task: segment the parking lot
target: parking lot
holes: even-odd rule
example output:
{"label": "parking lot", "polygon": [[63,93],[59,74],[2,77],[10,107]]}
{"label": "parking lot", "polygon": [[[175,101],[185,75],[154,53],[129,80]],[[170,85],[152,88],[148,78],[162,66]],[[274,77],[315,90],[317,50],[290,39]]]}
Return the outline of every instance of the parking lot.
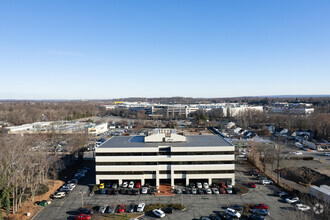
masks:
{"label": "parking lot", "polygon": [[[275,196],[274,192],[281,190],[273,185],[263,185],[255,181],[257,187],[253,189],[249,189],[249,193],[245,195],[235,194],[213,194],[209,195],[205,194],[201,195],[185,194],[170,196],[157,196],[148,194],[130,195],[119,195],[96,194],[91,197],[88,196],[89,190],[94,180],[94,171],[90,171],[82,181],[78,184],[76,188],[65,197],[61,199],[54,199],[51,204],[44,208],[35,219],[41,220],[48,219],[74,219],[75,211],[82,206],[93,206],[108,205],[115,207],[120,204],[124,204],[128,205],[131,203],[139,204],[138,203],[152,204],[157,203],[183,203],[186,207],[186,211],[180,211],[176,210],[171,214],[167,214],[164,219],[198,219],[202,216],[208,216],[213,213],[221,211],[225,211],[225,207],[236,204],[244,205],[245,204],[259,204],[261,203],[269,205],[270,216],[266,219],[281,219],[291,211],[293,211],[292,205],[288,204],[282,202],[279,197]],[[238,164],[236,170],[236,182],[245,185],[251,180],[251,176],[246,175],[246,168],[243,166]],[[155,219],[155,217],[150,215],[146,215],[139,219]]]}

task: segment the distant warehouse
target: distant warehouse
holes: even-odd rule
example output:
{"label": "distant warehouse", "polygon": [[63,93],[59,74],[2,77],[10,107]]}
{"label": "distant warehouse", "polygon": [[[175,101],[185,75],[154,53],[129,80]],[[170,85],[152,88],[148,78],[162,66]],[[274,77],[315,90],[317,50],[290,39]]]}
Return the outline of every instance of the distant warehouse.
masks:
{"label": "distant warehouse", "polygon": [[234,186],[235,182],[234,146],[229,143],[221,137],[217,135],[192,135],[186,136],[177,134],[175,130],[167,129],[156,129],[147,136],[119,136],[113,137],[96,149],[96,183],[107,182],[115,182],[120,184],[124,181],[141,181],[141,184],[149,183],[151,185],[170,184],[173,186],[178,183],[187,184],[191,181],[204,181],[210,184],[216,181],[230,181]]}

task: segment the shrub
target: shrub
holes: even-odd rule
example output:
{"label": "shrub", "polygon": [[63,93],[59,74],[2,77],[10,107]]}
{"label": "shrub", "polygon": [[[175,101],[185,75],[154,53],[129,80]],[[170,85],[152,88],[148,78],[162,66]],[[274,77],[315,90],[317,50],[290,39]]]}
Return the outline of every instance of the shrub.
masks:
{"label": "shrub", "polygon": [[173,203],[175,204],[169,204],[169,207],[173,207],[171,208],[178,210],[184,210],[186,208],[183,204],[177,203]]}
{"label": "shrub", "polygon": [[44,184],[40,184],[40,186],[39,184],[36,190],[35,195],[41,195],[49,191],[49,190],[48,186]]}
{"label": "shrub", "polygon": [[95,184],[92,189],[93,192],[97,191],[99,187],[97,184]]}
{"label": "shrub", "polygon": [[150,212],[155,209],[162,209],[168,207],[170,207],[177,210],[184,210],[186,207],[182,204],[177,203],[173,204],[168,204],[154,203],[156,204],[151,204],[146,206],[145,208],[145,212]]}
{"label": "shrub", "polygon": [[248,193],[249,189],[248,191],[248,188],[240,184],[239,184],[234,185],[238,188],[241,194],[245,194]]}

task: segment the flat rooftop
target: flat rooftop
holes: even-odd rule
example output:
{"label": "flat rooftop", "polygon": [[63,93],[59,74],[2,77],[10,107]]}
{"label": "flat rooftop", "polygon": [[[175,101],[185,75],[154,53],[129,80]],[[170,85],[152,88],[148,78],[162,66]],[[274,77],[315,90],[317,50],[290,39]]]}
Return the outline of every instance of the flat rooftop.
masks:
{"label": "flat rooftop", "polygon": [[221,137],[217,135],[189,135],[184,137],[186,137],[186,142],[164,142],[156,143],[158,142],[150,143],[145,143],[144,141],[144,137],[146,136],[115,136],[111,138],[102,144],[99,148],[114,148],[125,147],[130,148],[135,147],[139,148],[140,147],[149,147],[162,146],[185,147],[201,147],[206,146],[204,147],[211,146],[233,146],[230,144]]}

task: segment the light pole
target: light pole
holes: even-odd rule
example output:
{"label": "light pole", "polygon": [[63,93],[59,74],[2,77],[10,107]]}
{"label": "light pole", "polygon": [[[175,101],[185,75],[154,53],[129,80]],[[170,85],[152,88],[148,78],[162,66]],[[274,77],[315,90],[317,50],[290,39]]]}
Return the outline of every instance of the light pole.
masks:
{"label": "light pole", "polygon": [[82,197],[82,209],[84,207],[83,200],[83,194],[86,192],[80,191],[80,193]]}

